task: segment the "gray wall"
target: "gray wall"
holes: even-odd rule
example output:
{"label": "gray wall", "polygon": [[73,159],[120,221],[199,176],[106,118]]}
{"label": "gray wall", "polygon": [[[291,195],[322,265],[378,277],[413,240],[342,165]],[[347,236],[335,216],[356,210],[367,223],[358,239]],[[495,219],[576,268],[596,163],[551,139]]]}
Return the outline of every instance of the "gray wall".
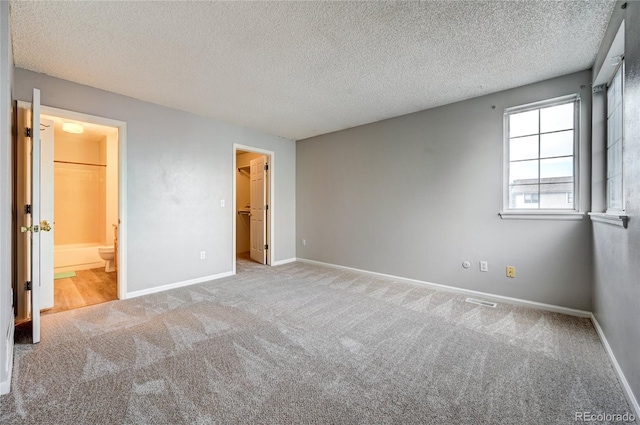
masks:
{"label": "gray wall", "polygon": [[[593,221],[593,249],[594,264],[593,311],[636,398],[640,401],[640,179],[640,103],[640,3],[629,1],[625,10],[620,8],[621,2],[617,4],[604,40],[599,51],[594,70],[594,77],[599,71],[601,66],[608,66],[606,55],[622,20],[625,19],[625,49],[624,138],[624,177],[626,208],[629,221],[627,229]],[[602,178],[594,177],[594,211],[603,211],[605,203]],[[594,150],[604,151],[606,133],[594,129],[593,140]],[[594,162],[594,173],[604,176],[604,165],[601,161],[599,170]],[[601,193],[596,200],[596,191]]]}
{"label": "gray wall", "polygon": [[[503,108],[579,92],[582,96],[581,211],[588,211],[590,178],[590,71],[585,71],[556,79],[297,142],[297,249],[298,257],[462,288],[585,310],[591,309],[591,234],[589,221],[503,220],[498,217],[502,195]],[[505,278],[506,265],[516,266],[516,279]],[[489,273],[479,272],[479,260],[489,261]],[[462,260],[470,260],[473,268],[466,270],[461,267]]]}
{"label": "gray wall", "polygon": [[[232,245],[232,218],[235,211],[232,201],[233,142],[274,151],[276,160],[274,170],[276,188],[274,210],[276,216],[275,261],[295,258],[295,142],[249,129],[227,124],[208,118],[160,106],[40,74],[15,68],[15,98],[30,101],[32,88],[40,88],[43,105],[91,114],[127,122],[128,224],[128,292],[136,291],[231,271],[235,257]],[[199,260],[199,251],[206,251],[206,260]],[[226,207],[220,207],[220,199],[226,199]]]}
{"label": "gray wall", "polygon": [[7,366],[7,361],[10,356],[9,350],[13,350],[13,296],[11,283],[12,275],[11,245],[12,241],[11,219],[12,215],[12,178],[11,163],[12,159],[11,148],[11,94],[13,62],[9,17],[9,2],[1,1],[0,6],[0,161],[0,383],[8,385],[9,370]]}

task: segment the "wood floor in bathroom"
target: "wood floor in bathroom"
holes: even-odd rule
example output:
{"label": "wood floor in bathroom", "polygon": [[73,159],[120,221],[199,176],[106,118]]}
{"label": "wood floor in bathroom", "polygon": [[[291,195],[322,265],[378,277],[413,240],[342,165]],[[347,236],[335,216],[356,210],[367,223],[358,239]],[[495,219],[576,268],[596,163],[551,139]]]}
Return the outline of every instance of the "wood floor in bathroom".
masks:
{"label": "wood floor in bathroom", "polygon": [[78,308],[110,301],[117,299],[117,272],[106,273],[102,267],[96,269],[76,271],[76,276],[71,278],[58,279],[54,281],[54,307],[50,309],[42,311],[42,314],[49,314]]}

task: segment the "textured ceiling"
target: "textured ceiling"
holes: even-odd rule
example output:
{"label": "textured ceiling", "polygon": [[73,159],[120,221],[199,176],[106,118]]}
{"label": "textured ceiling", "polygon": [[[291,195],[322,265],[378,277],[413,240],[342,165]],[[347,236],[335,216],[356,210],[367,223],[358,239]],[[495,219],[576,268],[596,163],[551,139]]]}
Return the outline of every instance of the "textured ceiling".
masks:
{"label": "textured ceiling", "polygon": [[385,2],[159,2],[137,1],[113,2],[11,2],[11,19],[16,66],[143,100],[215,118],[292,139],[300,139],[401,115],[590,68],[614,6],[613,0],[555,1],[471,1]]}

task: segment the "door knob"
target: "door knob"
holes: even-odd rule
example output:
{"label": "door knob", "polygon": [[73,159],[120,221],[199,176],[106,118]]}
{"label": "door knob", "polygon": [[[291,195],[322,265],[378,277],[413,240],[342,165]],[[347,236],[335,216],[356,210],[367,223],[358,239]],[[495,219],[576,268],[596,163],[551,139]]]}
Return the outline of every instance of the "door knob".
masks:
{"label": "door knob", "polygon": [[48,220],[43,220],[40,222],[40,226],[36,225],[28,226],[21,226],[20,231],[21,229],[21,233],[25,233],[29,231],[36,233],[40,231],[40,230],[48,232],[51,230],[51,226]]}

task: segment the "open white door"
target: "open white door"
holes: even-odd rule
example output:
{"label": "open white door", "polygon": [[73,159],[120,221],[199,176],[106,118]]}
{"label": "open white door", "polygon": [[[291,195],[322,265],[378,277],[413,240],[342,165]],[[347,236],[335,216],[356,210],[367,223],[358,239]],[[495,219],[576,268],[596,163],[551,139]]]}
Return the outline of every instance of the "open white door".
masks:
{"label": "open white door", "polygon": [[43,223],[40,227],[40,309],[43,310],[53,308],[54,304],[54,224],[55,220],[54,213],[54,122],[46,119],[40,119],[40,212],[41,216],[49,225],[50,231],[46,231],[47,226]]}
{"label": "open white door", "polygon": [[[30,316],[32,324],[32,341],[37,344],[40,340],[40,311],[42,307],[41,290],[43,282],[47,284],[50,280],[51,290],[53,286],[53,237],[49,233],[51,229],[50,216],[42,216],[43,211],[53,214],[53,191],[42,197],[42,179],[47,177],[51,179],[47,184],[52,184],[52,176],[47,176],[48,171],[45,165],[45,176],[42,175],[42,163],[40,113],[40,93],[39,89],[34,89],[31,107],[30,126],[29,134],[31,145],[28,151],[29,157],[31,190],[28,198],[30,207],[30,220],[26,220],[28,225],[21,228],[21,233],[29,233],[30,237],[27,246],[28,277],[30,293]],[[51,170],[52,174],[53,159],[51,154]],[[49,131],[53,132],[53,127],[49,126]]]}
{"label": "open white door", "polygon": [[266,157],[262,156],[250,161],[251,177],[250,191],[251,209],[250,238],[250,253],[251,259],[262,264],[266,264],[266,249],[269,248],[265,245],[266,235],[266,212],[268,207],[265,203],[266,197]]}

